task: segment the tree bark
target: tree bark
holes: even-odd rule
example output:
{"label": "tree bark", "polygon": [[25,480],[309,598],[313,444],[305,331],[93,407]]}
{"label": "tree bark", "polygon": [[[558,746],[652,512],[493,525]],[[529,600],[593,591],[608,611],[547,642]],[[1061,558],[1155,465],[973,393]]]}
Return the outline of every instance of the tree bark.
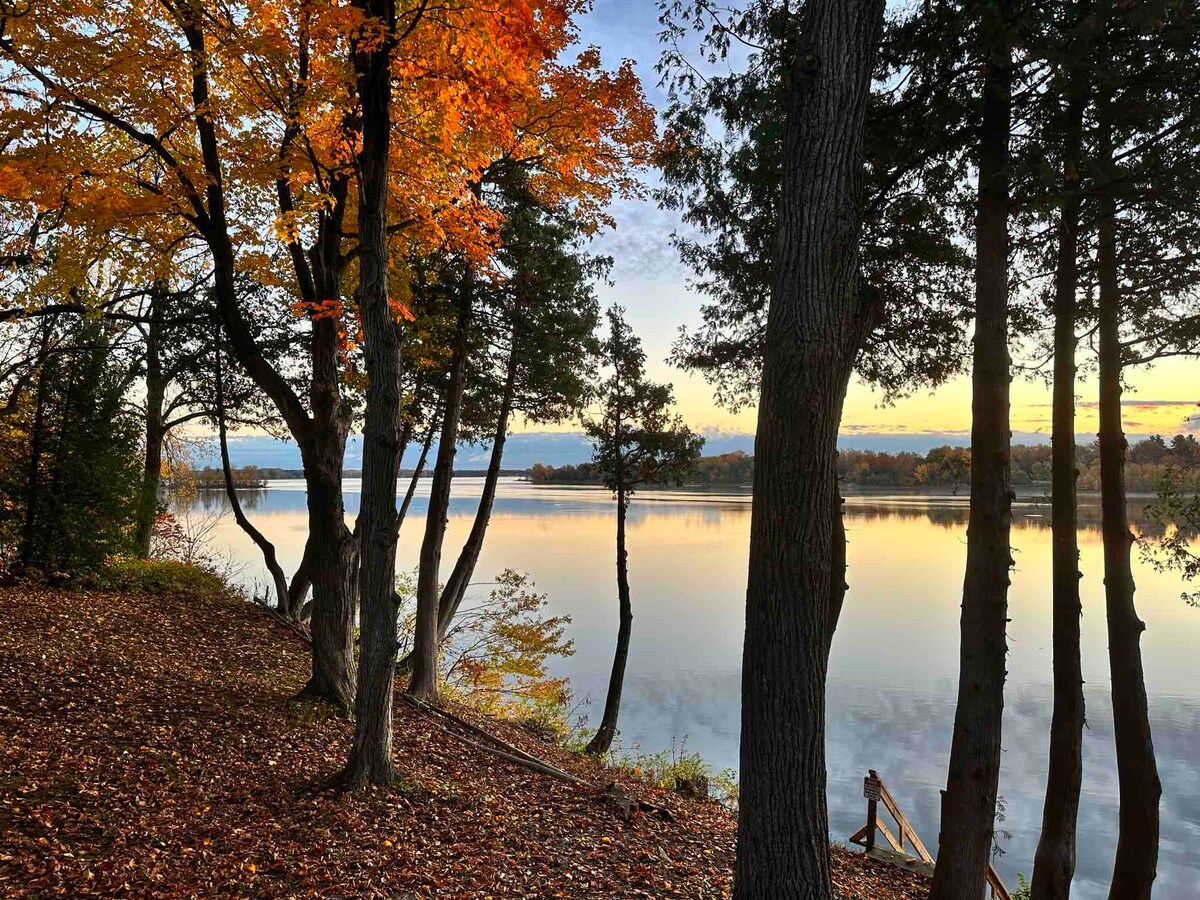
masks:
{"label": "tree bark", "polygon": [[[1134,539],[1128,524],[1124,477],[1126,444],[1121,412],[1123,362],[1120,331],[1121,303],[1118,272],[1115,201],[1110,187],[1100,192],[1098,265],[1099,285],[1099,441],[1102,531],[1111,686],[1119,788],[1119,830],[1109,900],[1149,900],[1157,869],[1161,787],[1154,754],[1139,639],[1145,627],[1137,614],[1134,601],[1135,588],[1130,557]],[[1101,103],[1097,155],[1110,180],[1113,176],[1111,127],[1107,122],[1108,99]]]}
{"label": "tree bark", "polygon": [[[354,653],[354,630],[358,599],[359,546],[357,538],[346,525],[342,483],[346,442],[349,430],[348,412],[340,394],[337,354],[337,324],[329,318],[314,321],[311,354],[313,368],[310,392],[312,412],[310,433],[299,443],[306,485],[308,516],[308,536],[304,557],[289,590],[290,615],[299,621],[304,618],[303,596],[311,583],[312,592],[310,631],[312,635],[312,675],[300,695],[348,709],[354,705],[356,680]],[[331,269],[323,265],[315,268],[324,292],[336,292],[338,286]]]}
{"label": "tree bark", "polygon": [[412,657],[412,675],[407,692],[426,703],[436,703],[438,695],[437,675],[439,586],[439,570],[447,522],[454,461],[466,374],[472,301],[469,273],[461,289],[457,324],[438,449],[427,512],[426,527],[419,558],[416,616]]}
{"label": "tree bark", "polygon": [[311,581],[313,599],[309,626],[312,637],[312,668],[310,677],[299,697],[325,702],[347,710],[353,707],[355,696],[354,628],[358,589],[358,542],[345,523],[341,478],[344,443],[333,435],[301,448],[306,480],[309,536],[305,556],[307,574]]}
{"label": "tree bark", "polygon": [[1080,215],[1079,175],[1085,95],[1082,72],[1072,72],[1068,92],[1064,140],[1063,198],[1059,214],[1057,267],[1054,303],[1054,357],[1052,429],[1052,574],[1054,703],[1050,737],[1048,773],[1042,825],[1031,882],[1031,900],[1068,900],[1076,862],[1076,827],[1082,779],[1082,742],[1085,713],[1080,641],[1082,608],[1080,600],[1075,445],[1075,404],[1079,221]]}
{"label": "tree bark", "polygon": [[492,512],[500,473],[515,390],[517,370],[516,352],[511,352],[508,361],[505,382],[487,470],[475,519],[453,570],[443,589],[439,603],[438,618],[438,644],[443,641],[463,600],[481,553]]}
{"label": "tree bark", "polygon": [[877,311],[859,288],[860,201],[863,175],[863,123],[883,18],[883,0],[812,0],[801,7],[789,63],[776,276],[769,309],[756,443],[745,639],[742,664],[741,783],[734,896],[740,900],[828,900],[831,896],[824,734],[826,673],[835,585],[843,573],[835,573],[836,447],[843,402],[854,364]]}
{"label": "tree bark", "polygon": [[993,843],[1001,752],[1001,736],[1006,655],[1007,596],[1011,561],[1010,534],[1011,514],[1008,321],[1008,233],[1009,189],[1007,169],[1011,123],[1012,60],[1007,38],[1006,7],[1002,3],[984,83],[979,151],[976,229],[976,311],[973,366],[971,487],[966,570],[962,599],[959,684],[947,783],[942,799],[940,839],[931,900],[960,900],[982,896]]}
{"label": "tree bark", "polygon": [[626,526],[628,499],[624,487],[619,484],[617,496],[616,543],[616,566],[619,608],[619,626],[614,657],[601,724],[586,748],[587,754],[598,755],[608,752],[615,737],[628,657],[633,619],[628,574],[628,558],[626,544]]}
{"label": "tree bark", "polygon": [[828,621],[827,649],[826,654],[827,660],[832,648],[832,641],[835,635],[848,586],[847,539],[844,520],[844,501],[835,477],[835,496],[832,541],[832,581],[830,594]]}
{"label": "tree bark", "polygon": [[395,776],[392,758],[392,715],[396,636],[395,577],[397,480],[400,460],[401,400],[400,387],[401,365],[399,330],[389,306],[387,216],[391,84],[390,63],[396,20],[395,0],[355,0],[365,19],[381,24],[387,31],[364,44],[356,34],[352,49],[362,121],[362,142],[359,157],[359,189],[360,281],[358,295],[368,379],[363,448],[360,649],[353,742],[346,770],[346,782],[353,789],[370,784],[390,784]]}

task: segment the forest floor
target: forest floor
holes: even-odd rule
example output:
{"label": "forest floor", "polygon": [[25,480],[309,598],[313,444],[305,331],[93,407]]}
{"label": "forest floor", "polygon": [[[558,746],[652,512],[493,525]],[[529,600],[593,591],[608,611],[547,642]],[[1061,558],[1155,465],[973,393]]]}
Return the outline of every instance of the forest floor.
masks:
{"label": "forest floor", "polygon": [[[437,729],[423,713],[397,703],[395,753],[401,779],[393,789],[347,794],[329,786],[346,753],[352,723],[291,699],[306,679],[308,658],[304,643],[251,604],[228,599],[136,596],[19,585],[0,589],[0,895],[6,897],[161,897],[715,898],[729,896],[736,822],[717,804],[693,801],[611,772],[544,743],[510,722],[483,723],[509,741],[588,781],[585,789],[507,763]],[[916,900],[928,892],[922,879],[834,846],[835,882],[847,899]],[[643,813],[626,822],[599,798],[614,779],[631,794],[668,808],[670,820]]]}

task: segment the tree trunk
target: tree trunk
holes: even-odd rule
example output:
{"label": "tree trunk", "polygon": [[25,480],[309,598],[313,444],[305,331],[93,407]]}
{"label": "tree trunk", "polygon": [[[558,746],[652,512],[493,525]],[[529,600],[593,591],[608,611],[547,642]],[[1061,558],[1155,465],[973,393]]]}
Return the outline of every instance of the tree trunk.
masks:
{"label": "tree trunk", "polygon": [[741,783],[734,896],[740,900],[828,900],[831,896],[825,753],[825,684],[835,586],[844,575],[835,571],[836,447],[843,402],[853,367],[876,312],[859,289],[860,200],[863,170],[862,128],[883,17],[883,0],[811,0],[800,8],[788,85],[776,276],[769,309],[756,441],[745,638],[742,662]]}
{"label": "tree trunk", "polygon": [[425,468],[434,435],[437,429],[435,417],[430,423],[422,443],[420,452],[398,513],[397,528],[401,527],[409,509],[417,486]]}
{"label": "tree trunk", "polygon": [[832,580],[829,603],[827,645],[827,660],[832,647],[832,641],[835,635],[848,586],[847,579],[847,539],[844,520],[844,500],[835,479],[835,496],[832,541]]}
{"label": "tree trunk", "polygon": [[150,305],[151,321],[148,326],[146,344],[146,386],[143,470],[135,537],[137,554],[143,559],[149,559],[154,525],[158,507],[158,497],[161,474],[163,445],[165,433],[163,409],[165,389],[160,352],[162,326],[156,319],[159,312],[158,305],[152,301]]}
{"label": "tree trunk", "polygon": [[[1011,515],[1008,322],[1008,231],[1009,191],[1007,170],[1011,121],[1012,64],[1005,21],[999,21],[984,83],[980,138],[976,232],[976,314],[973,367],[971,486],[966,568],[960,624],[960,673],[947,785],[943,793],[938,856],[930,900],[963,900],[982,896],[993,843],[1000,762],[1006,654],[1007,597],[1011,559],[1010,536]],[[1007,15],[1003,3],[998,16]]]}
{"label": "tree trunk", "polygon": [[354,627],[358,592],[358,542],[345,523],[341,476],[341,455],[337,447],[345,445],[334,436],[307,449],[302,448],[307,494],[309,536],[303,565],[311,581],[313,599],[309,626],[312,637],[312,668],[310,678],[300,693],[300,697],[321,701],[349,711],[355,701]]}
{"label": "tree trunk", "polygon": [[395,578],[397,481],[400,457],[401,403],[400,387],[401,365],[399,329],[388,304],[387,210],[391,83],[390,61],[396,17],[395,0],[355,0],[367,20],[377,20],[387,29],[385,38],[362,45],[356,35],[352,50],[362,117],[362,142],[359,157],[359,200],[360,280],[358,299],[364,338],[364,355],[368,378],[363,447],[360,649],[353,742],[346,770],[347,785],[355,789],[369,783],[390,785],[395,775],[392,759],[392,715],[396,636]]}
{"label": "tree trunk", "polygon": [[305,549],[301,561],[288,586],[287,603],[284,613],[287,617],[297,621],[303,621],[303,611],[308,593],[312,585],[312,578],[310,557],[313,552],[313,543],[311,539],[306,540]]}
{"label": "tree trunk", "polygon": [[[1128,525],[1124,477],[1126,444],[1121,416],[1122,360],[1115,201],[1109,188],[1100,195],[1098,266],[1099,282],[1099,441],[1102,531],[1111,685],[1120,800],[1119,829],[1109,900],[1149,900],[1156,875],[1159,838],[1159,804],[1161,792],[1150,727],[1139,638],[1145,627],[1136,612],[1130,554],[1134,539]],[[1101,109],[1097,152],[1101,166],[1112,175],[1112,138],[1104,103]]]}
{"label": "tree trunk", "polygon": [[613,664],[601,724],[586,748],[587,754],[598,755],[608,752],[615,737],[629,650],[633,617],[628,576],[628,563],[626,543],[626,524],[628,501],[624,488],[619,485],[617,495],[616,548],[616,566],[619,608],[619,626]]}
{"label": "tree trunk", "polygon": [[408,692],[418,699],[436,704],[438,693],[437,676],[439,585],[439,570],[447,520],[459,423],[465,386],[471,313],[470,274],[464,280],[459,301],[459,311],[437,457],[432,481],[424,536],[419,557],[416,616],[412,657],[412,675]]}
{"label": "tree trunk", "polygon": [[49,367],[55,365],[48,354],[50,334],[50,318],[43,323],[38,369],[34,415],[30,438],[30,453],[26,487],[25,506],[21,535],[21,548],[20,557],[22,568],[28,567],[37,555],[36,533],[38,528],[41,493],[41,474],[46,415]]}
{"label": "tree trunk", "polygon": [[509,356],[505,383],[487,471],[475,519],[453,570],[443,589],[438,610],[438,643],[443,642],[463,599],[480,556],[493,507],[504,452],[516,381],[517,365],[515,352]]}
{"label": "tree trunk", "polygon": [[[215,120],[205,112],[211,101],[208,76],[210,70],[203,15],[189,3],[180,7],[180,25],[187,43],[191,74],[191,109],[205,176],[205,219],[202,230],[212,258],[214,299],[230,351],[253,381],[274,404],[301,450],[307,484],[310,526],[309,537],[320,550],[311,558],[313,580],[313,676],[300,694],[344,706],[354,699],[354,669],[352,653],[356,546],[343,521],[340,480],[347,419],[335,415],[343,429],[329,429],[330,418],[314,421],[285,377],[263,355],[239,301],[236,277],[236,256],[227,221],[220,145]],[[333,364],[329,353],[314,354],[314,407],[334,397],[320,385],[337,385],[324,376]],[[313,323],[313,344],[336,342],[336,329],[331,319]],[[324,245],[328,262],[340,256],[336,241]],[[336,275],[330,264],[324,271]]]}
{"label": "tree trunk", "polygon": [[275,590],[277,608],[282,612],[286,612],[289,596],[287,580],[278,562],[275,547],[249,520],[245,515],[236,492],[228,448],[226,411],[224,391],[223,354],[219,338],[220,332],[218,327],[214,344],[215,357],[216,405],[219,445],[224,483],[228,500],[236,522],[261,551]]}
{"label": "tree trunk", "polygon": [[1076,861],[1076,826],[1082,780],[1082,741],[1085,713],[1080,643],[1081,617],[1076,481],[1075,440],[1076,321],[1077,315],[1079,211],[1079,170],[1085,102],[1082,74],[1073,72],[1069,88],[1064,145],[1064,191],[1058,229],[1058,254],[1054,304],[1054,367],[1052,428],[1053,648],[1054,694],[1047,782],[1040,839],[1035,857],[1031,889],[1031,900],[1068,900]]}

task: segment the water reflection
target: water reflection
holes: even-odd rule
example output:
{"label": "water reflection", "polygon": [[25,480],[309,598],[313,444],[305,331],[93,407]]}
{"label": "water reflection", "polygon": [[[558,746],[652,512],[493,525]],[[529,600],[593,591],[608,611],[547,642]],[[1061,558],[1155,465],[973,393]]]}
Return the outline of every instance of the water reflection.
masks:
{"label": "water reflection", "polygon": [[[850,496],[846,503],[850,590],[834,645],[829,690],[829,797],[833,837],[843,839],[858,828],[865,813],[860,780],[868,767],[880,770],[930,848],[936,844],[938,791],[944,784],[956,685],[957,633],[967,518],[966,499],[871,494]],[[742,617],[750,511],[746,492],[674,491],[639,495],[630,510],[630,546],[635,622],[622,720],[623,740],[656,751],[681,738],[720,768],[737,764]],[[602,700],[616,626],[613,574],[612,500],[603,489],[535,486],[511,480],[502,485],[477,577],[481,580],[507,566],[528,571],[550,597],[553,613],[572,615],[577,654],[557,666],[581,696]],[[1164,787],[1160,873],[1156,897],[1194,897],[1200,889],[1200,744],[1194,738],[1200,719],[1200,694],[1195,656],[1200,643],[1200,612],[1182,604],[1180,582],[1135,560],[1139,609],[1148,626],[1143,645],[1155,740]],[[1017,870],[1029,874],[1040,820],[1050,713],[1050,510],[1036,498],[1023,497],[1015,509],[1009,667],[1001,790],[1006,802],[1004,829],[1013,833],[997,866],[1012,884]],[[1104,898],[1115,838],[1116,782],[1111,733],[1098,509],[1083,498],[1080,529],[1084,656],[1089,728],[1085,735],[1086,786],[1081,806],[1077,897]],[[278,546],[282,563],[289,571],[298,563],[305,535],[305,499],[301,482],[279,482],[264,491],[241,493],[257,524]],[[476,479],[461,479],[451,504],[446,556],[452,560],[470,525],[481,483]],[[228,516],[217,525],[217,539],[247,563],[245,579],[264,581],[256,551]],[[427,481],[423,482],[401,535],[400,565],[414,566],[426,507]],[[205,492],[194,503],[215,509],[225,502],[221,492]],[[357,514],[358,483],[347,482],[347,516]]]}
{"label": "water reflection", "polygon": [[[193,505],[207,512],[225,512],[231,509],[230,503],[225,488],[205,487],[196,490]],[[268,492],[267,488],[238,488],[237,493],[239,503],[244,510],[257,510],[262,507]]]}

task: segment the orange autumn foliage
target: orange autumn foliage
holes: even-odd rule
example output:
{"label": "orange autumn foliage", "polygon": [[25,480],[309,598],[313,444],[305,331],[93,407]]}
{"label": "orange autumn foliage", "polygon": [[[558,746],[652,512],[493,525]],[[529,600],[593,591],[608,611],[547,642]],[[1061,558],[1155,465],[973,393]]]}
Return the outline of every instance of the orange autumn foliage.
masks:
{"label": "orange autumn foliage", "polygon": [[[97,234],[126,234],[128,245],[173,245],[211,243],[214,229],[226,233],[237,267],[261,283],[291,290],[296,311],[312,319],[338,316],[343,333],[356,333],[334,293],[351,279],[356,253],[354,163],[359,141],[348,40],[379,29],[348,4],[321,0],[244,0],[231,4],[202,0],[61,0],[10,8],[0,30],[0,202],[19,226],[0,234],[0,255],[53,261],[63,287],[84,267],[61,247],[92,245]],[[610,223],[604,209],[614,194],[638,190],[634,170],[653,154],[655,121],[630,63],[606,72],[594,47],[565,63],[586,0],[499,0],[432,3],[400,2],[396,44],[390,208],[398,282],[408,253],[450,248],[485,267],[496,242],[501,218],[478,188],[496,165],[525,165],[540,199],[573,208],[590,229]],[[123,257],[131,278],[144,277],[162,261],[143,249]],[[319,254],[328,283],[311,286]],[[196,95],[195,72],[206,76],[208,99]]]}

